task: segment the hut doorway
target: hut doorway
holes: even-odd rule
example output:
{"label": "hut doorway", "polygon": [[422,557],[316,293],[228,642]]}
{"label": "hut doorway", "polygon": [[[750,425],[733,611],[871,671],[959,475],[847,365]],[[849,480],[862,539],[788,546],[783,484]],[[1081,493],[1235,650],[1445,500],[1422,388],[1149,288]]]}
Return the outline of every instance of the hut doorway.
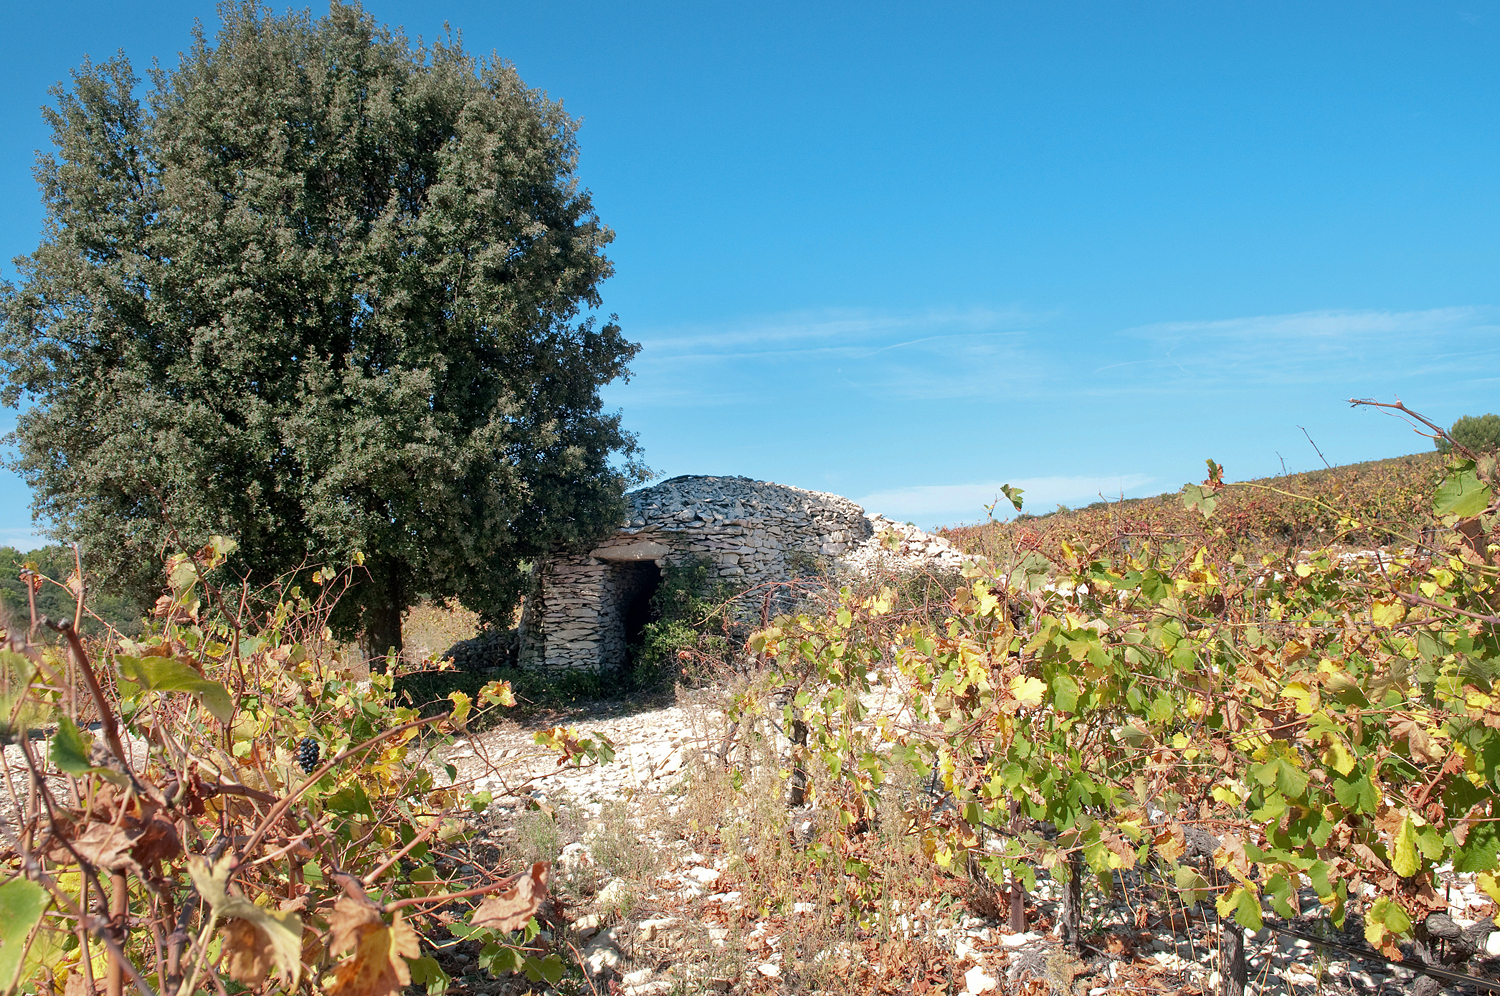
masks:
{"label": "hut doorway", "polygon": [[652,600],[663,579],[662,570],[653,560],[617,564],[616,590],[625,646],[629,648],[639,644],[643,636],[645,626],[655,618]]}

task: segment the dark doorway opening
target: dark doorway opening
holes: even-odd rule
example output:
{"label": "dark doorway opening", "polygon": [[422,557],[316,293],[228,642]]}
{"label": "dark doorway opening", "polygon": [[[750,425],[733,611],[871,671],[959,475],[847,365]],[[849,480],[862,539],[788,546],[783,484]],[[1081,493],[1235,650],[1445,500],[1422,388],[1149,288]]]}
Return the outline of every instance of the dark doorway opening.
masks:
{"label": "dark doorway opening", "polygon": [[621,616],[626,647],[633,647],[639,644],[643,636],[645,626],[656,617],[652,600],[660,585],[663,577],[661,570],[653,560],[620,564],[619,584]]}

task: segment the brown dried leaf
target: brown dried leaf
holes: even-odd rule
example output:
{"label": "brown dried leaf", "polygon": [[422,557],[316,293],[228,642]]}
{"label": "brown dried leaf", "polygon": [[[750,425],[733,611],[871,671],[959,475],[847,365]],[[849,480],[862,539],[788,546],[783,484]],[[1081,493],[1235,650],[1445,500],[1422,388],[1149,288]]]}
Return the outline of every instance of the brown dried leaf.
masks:
{"label": "brown dried leaf", "polygon": [[335,978],[326,988],[330,996],[397,996],[410,982],[410,974],[406,959],[420,957],[420,944],[416,933],[397,912],[390,926],[386,926],[375,908],[346,897],[340,899],[330,920],[333,939],[330,950],[339,951],[352,947],[352,953],[335,967]]}
{"label": "brown dried leaf", "polygon": [[95,866],[112,870],[139,870],[130,852],[140,831],[134,833],[122,826],[99,822],[91,824],[84,833],[73,840],[73,848],[83,860]]}
{"label": "brown dried leaf", "polygon": [[157,814],[153,814],[132,847],[132,855],[139,864],[146,865],[159,861],[170,861],[183,852],[175,824],[171,821]]}
{"label": "brown dried leaf", "polygon": [[[201,897],[208,903],[214,915],[225,920],[224,932],[227,944],[230,934],[241,930],[234,925],[236,918],[249,922],[265,942],[245,941],[246,948],[268,951],[272,964],[295,991],[301,976],[302,923],[297,913],[290,911],[273,911],[261,908],[243,896],[228,893],[228,881],[236,860],[234,854],[228,853],[212,866],[202,855],[189,855],[187,861],[190,876]],[[247,956],[245,971],[252,971],[253,959]]]}
{"label": "brown dried leaf", "polygon": [[1171,822],[1156,836],[1153,843],[1156,850],[1165,860],[1176,863],[1186,851],[1185,833],[1179,823]]}
{"label": "brown dried leaf", "polygon": [[507,880],[508,888],[486,897],[474,913],[471,922],[474,927],[486,927],[502,931],[510,931],[522,928],[537,911],[547,895],[546,883],[549,867],[546,862],[537,862],[526,872],[519,873]]}
{"label": "brown dried leaf", "polygon": [[[90,991],[86,980],[80,970],[76,969],[69,973],[64,988],[64,996],[90,996]],[[100,991],[102,980],[95,979],[94,992]]]}
{"label": "brown dried leaf", "polygon": [[1225,870],[1242,882],[1249,881],[1250,863],[1246,853],[1243,841],[1237,836],[1231,834],[1223,836],[1221,846],[1212,854],[1215,867]]}
{"label": "brown dried leaf", "polygon": [[1389,868],[1383,859],[1366,844],[1362,842],[1357,842],[1352,846],[1351,851],[1360,861],[1361,866],[1381,873],[1388,872]]}
{"label": "brown dried leaf", "polygon": [[274,949],[269,937],[249,921],[236,917],[226,921],[222,929],[222,949],[224,953],[224,968],[233,980],[249,986],[257,986],[266,979],[274,963]]}
{"label": "brown dried leaf", "polygon": [[329,919],[329,929],[330,939],[328,948],[331,953],[337,954],[347,950],[357,943],[360,930],[367,925],[384,925],[379,909],[371,902],[358,900],[347,895],[339,898]]}

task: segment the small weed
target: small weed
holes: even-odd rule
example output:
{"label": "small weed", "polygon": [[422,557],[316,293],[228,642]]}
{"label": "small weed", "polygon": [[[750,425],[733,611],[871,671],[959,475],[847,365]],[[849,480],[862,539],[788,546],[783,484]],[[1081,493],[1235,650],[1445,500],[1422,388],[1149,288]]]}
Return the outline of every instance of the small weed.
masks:
{"label": "small weed", "polygon": [[606,874],[632,881],[652,882],[662,870],[662,860],[658,848],[642,845],[647,827],[631,817],[629,804],[624,800],[615,800],[604,804],[587,840],[596,865]]}
{"label": "small weed", "polygon": [[555,861],[565,845],[577,840],[580,820],[577,808],[565,795],[550,799],[546,807],[526,811],[520,814],[515,826],[516,836],[516,848],[525,863]]}

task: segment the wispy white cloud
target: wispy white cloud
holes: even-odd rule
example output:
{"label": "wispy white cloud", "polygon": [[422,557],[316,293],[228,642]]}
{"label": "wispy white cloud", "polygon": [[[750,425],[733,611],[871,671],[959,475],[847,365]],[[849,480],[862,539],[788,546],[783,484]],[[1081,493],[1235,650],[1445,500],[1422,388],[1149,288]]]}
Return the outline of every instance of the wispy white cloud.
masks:
{"label": "wispy white cloud", "polygon": [[997,517],[1007,517],[1014,511],[999,489],[1007,483],[1024,490],[1023,501],[1026,510],[1049,511],[1057,504],[1078,504],[1096,501],[1101,497],[1136,496],[1153,479],[1141,473],[1108,476],[1054,476],[948,485],[913,485],[876,492],[854,499],[868,511],[880,513],[899,520],[911,520],[926,524],[974,521],[985,518],[984,506],[999,499],[994,509]]}
{"label": "wispy white cloud", "polygon": [[1156,394],[1229,383],[1244,386],[1266,383],[1348,385],[1352,390],[1362,382],[1394,373],[1407,380],[1442,374],[1472,375],[1478,357],[1500,357],[1500,310],[1492,307],[1451,307],[1415,311],[1328,310],[1210,320],[1159,323],[1126,329],[1117,335],[1124,356],[1094,371],[1095,376],[1109,373],[1108,391],[1133,393],[1147,387]]}
{"label": "wispy white cloud", "polygon": [[1218,338],[1355,340],[1378,336],[1468,329],[1477,326],[1493,326],[1500,314],[1496,308],[1450,307],[1445,308],[1397,312],[1376,310],[1326,310],[1222,319],[1155,323],[1124,330],[1124,334],[1152,338]]}
{"label": "wispy white cloud", "polygon": [[642,352],[633,364],[634,379],[622,399],[635,406],[681,407],[700,404],[709,407],[763,403],[779,393],[837,390],[884,398],[937,399],[993,395],[1043,367],[1031,355],[1027,329],[1048,316],[1012,310],[982,309],[932,309],[916,312],[836,311],[765,316],[735,324],[641,332]]}
{"label": "wispy white cloud", "polygon": [[1060,329],[1059,315],[999,309],[933,309],[917,312],[836,311],[765,316],[733,324],[643,332],[644,350],[634,365],[636,378],[620,399],[631,406],[687,407],[764,406],[842,395],[842,403],[925,401],[1056,402],[1066,398],[1161,398],[1211,392],[1221,398],[1236,392],[1297,385],[1357,395],[1430,376],[1453,376],[1469,383],[1500,365],[1500,308],[1454,307],[1415,311],[1333,310],[1158,323],[1117,330]]}
{"label": "wispy white cloud", "polygon": [[0,528],[0,546],[8,546],[24,552],[36,549],[51,542],[38,530],[26,528]]}
{"label": "wispy white cloud", "polygon": [[1019,329],[1046,319],[1044,315],[1012,309],[932,309],[904,312],[857,309],[836,309],[748,317],[738,322],[640,330],[636,332],[647,352],[665,356],[737,354],[744,350],[754,354],[846,347],[882,350],[908,344],[901,339],[916,341],[938,334],[968,334]]}

